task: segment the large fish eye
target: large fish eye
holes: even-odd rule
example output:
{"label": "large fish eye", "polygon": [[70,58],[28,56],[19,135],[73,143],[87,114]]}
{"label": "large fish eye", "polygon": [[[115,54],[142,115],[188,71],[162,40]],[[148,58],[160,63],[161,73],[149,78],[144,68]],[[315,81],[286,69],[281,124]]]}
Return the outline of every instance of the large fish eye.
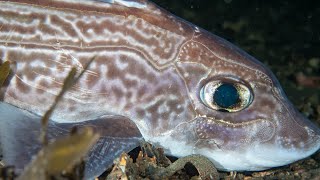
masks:
{"label": "large fish eye", "polygon": [[202,102],[208,107],[212,109],[221,111],[230,112],[236,112],[244,109],[250,105],[253,99],[253,96],[251,90],[245,85],[241,83],[237,82],[231,83],[233,82],[214,81],[210,81],[203,86],[200,92],[200,97]]}

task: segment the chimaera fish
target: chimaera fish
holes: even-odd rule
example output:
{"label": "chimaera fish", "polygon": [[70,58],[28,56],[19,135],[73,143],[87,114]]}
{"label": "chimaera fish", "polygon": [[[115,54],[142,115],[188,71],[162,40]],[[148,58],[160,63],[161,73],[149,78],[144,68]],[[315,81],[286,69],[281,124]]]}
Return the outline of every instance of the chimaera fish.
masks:
{"label": "chimaera fish", "polygon": [[201,154],[211,159],[218,169],[229,171],[260,170],[287,164],[306,157],[318,150],[320,145],[320,130],[296,110],[286,97],[273,73],[255,59],[230,43],[166,12],[152,3],[145,0],[114,0],[96,1],[58,0],[48,1],[14,0],[6,1],[0,0],[0,59],[14,63],[13,75],[2,90],[0,110],[0,139],[4,162],[8,165],[14,165],[21,170],[41,146],[38,141],[40,125],[40,117],[47,111],[62,87],[63,81],[72,67],[82,70],[86,63],[95,56],[94,60],[79,81],[64,95],[51,118],[49,126],[49,137],[53,138],[65,134],[73,126],[91,125],[103,136],[91,151],[86,166],[86,177],[97,176],[103,172],[121,152],[133,149],[143,139],[163,147],[167,153],[178,157],[194,154]]}

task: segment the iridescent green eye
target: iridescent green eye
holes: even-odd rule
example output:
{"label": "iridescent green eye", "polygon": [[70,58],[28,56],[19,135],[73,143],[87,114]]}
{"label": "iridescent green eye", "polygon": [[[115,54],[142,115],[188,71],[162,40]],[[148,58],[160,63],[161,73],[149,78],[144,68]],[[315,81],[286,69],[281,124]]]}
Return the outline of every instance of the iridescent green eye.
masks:
{"label": "iridescent green eye", "polygon": [[253,99],[253,96],[249,88],[245,85],[238,82],[232,83],[228,82],[216,81],[211,81],[209,82],[203,86],[200,92],[200,97],[202,101],[206,106],[211,108],[215,110],[231,112],[236,112],[244,109],[250,105]]}

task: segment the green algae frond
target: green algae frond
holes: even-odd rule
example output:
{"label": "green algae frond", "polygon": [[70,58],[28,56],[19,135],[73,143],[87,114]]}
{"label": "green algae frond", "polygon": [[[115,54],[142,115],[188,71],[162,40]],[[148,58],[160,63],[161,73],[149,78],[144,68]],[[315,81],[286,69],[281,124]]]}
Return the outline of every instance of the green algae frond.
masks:
{"label": "green algae frond", "polygon": [[9,61],[5,61],[1,66],[0,64],[0,86],[1,88],[8,77],[10,72],[10,63]]}

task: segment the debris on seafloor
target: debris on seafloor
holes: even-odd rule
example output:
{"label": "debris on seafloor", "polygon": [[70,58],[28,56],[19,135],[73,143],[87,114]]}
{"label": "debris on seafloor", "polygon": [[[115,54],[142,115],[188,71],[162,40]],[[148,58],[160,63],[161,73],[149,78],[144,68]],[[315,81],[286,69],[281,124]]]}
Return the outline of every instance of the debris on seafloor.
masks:
{"label": "debris on seafloor", "polygon": [[[207,158],[201,155],[192,155],[180,158],[172,163],[164,154],[163,150],[160,148],[155,148],[151,145],[147,143],[144,143],[142,149],[138,154],[138,156],[134,162],[132,158],[126,153],[123,153],[120,157],[115,160],[115,164],[106,179],[109,180],[114,180],[119,179],[123,180],[132,179],[219,179],[219,174],[211,161]],[[187,163],[191,164],[197,169],[199,176],[187,177],[189,176],[178,171],[183,169]]]}
{"label": "debris on seafloor", "polygon": [[296,80],[298,85],[306,87],[316,88],[320,88],[320,76],[307,76],[305,75],[301,72],[300,72],[296,74]]}
{"label": "debris on seafloor", "polygon": [[[101,180],[108,180],[149,179],[175,179],[180,180],[189,179],[193,180],[200,179],[223,179],[228,180],[235,179],[240,180],[277,179],[311,179],[315,180],[319,179],[320,169],[320,152],[308,158],[289,165],[258,172],[217,172],[210,161],[205,157],[198,155],[189,156],[180,158],[172,163],[164,154],[163,148],[155,148],[151,145],[147,143],[143,143],[142,150],[133,154],[138,154],[136,158],[133,156],[126,153],[121,154],[121,156],[115,160],[112,170],[109,171],[107,175],[100,177]],[[189,162],[194,165],[198,172],[198,175],[193,172],[192,168],[187,168],[186,163]]]}
{"label": "debris on seafloor", "polygon": [[16,178],[16,175],[14,171],[14,167],[10,166],[5,166],[0,160],[0,180],[12,180]]}

